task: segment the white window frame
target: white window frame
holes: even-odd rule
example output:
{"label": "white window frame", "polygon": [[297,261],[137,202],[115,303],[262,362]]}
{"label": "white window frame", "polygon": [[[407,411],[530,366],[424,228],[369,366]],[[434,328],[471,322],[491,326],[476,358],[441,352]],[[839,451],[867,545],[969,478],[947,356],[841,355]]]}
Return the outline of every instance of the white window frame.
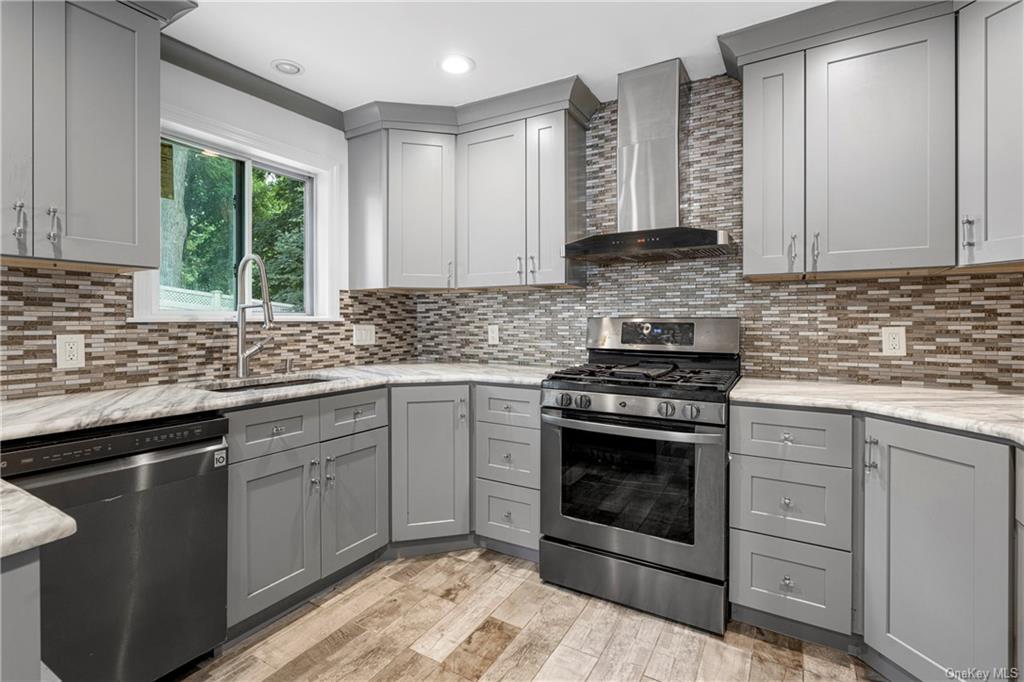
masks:
{"label": "white window frame", "polygon": [[[332,184],[337,184],[332,169],[268,151],[283,146],[276,141],[265,139],[205,120],[203,129],[172,122],[164,119],[161,128],[161,137],[202,149],[208,149],[244,163],[244,240],[245,254],[252,251],[252,169],[254,165],[268,170],[309,179],[306,203],[305,287],[306,313],[275,313],[275,318],[281,321],[326,321],[341,319],[338,304],[339,287],[325,265],[330,250],[324,246],[330,244],[325,216],[329,215],[332,208],[328,200]],[[159,306],[160,287],[158,270],[135,272],[133,286],[133,313],[127,322],[236,322],[237,311],[161,310]],[[250,283],[239,295],[241,301],[247,303],[252,300]],[[262,311],[254,310],[248,312],[250,319],[261,319]],[[254,274],[249,267],[250,282]]]}

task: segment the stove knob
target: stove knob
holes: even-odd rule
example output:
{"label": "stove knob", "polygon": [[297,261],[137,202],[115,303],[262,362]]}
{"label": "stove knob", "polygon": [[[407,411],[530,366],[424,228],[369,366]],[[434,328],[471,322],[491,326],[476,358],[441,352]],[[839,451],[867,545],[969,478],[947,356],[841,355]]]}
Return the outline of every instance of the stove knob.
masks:
{"label": "stove knob", "polygon": [[586,395],[580,395],[576,397],[576,407],[582,409],[586,409],[590,408],[591,404],[591,398]]}
{"label": "stove knob", "polygon": [[698,418],[700,414],[700,409],[697,405],[687,404],[682,407],[682,415],[685,419],[694,420]]}
{"label": "stove knob", "polygon": [[666,401],[659,403],[657,410],[659,415],[666,418],[674,416],[676,410],[676,406],[671,402]]}
{"label": "stove knob", "polygon": [[573,400],[571,395],[567,393],[560,393],[556,398],[556,404],[560,407],[571,407]]}

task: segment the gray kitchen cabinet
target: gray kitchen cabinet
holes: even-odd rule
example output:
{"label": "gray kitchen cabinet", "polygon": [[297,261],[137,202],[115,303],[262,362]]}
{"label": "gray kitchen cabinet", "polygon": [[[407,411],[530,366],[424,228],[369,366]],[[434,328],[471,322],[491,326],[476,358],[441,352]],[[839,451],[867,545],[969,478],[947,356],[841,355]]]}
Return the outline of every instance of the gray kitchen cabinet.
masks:
{"label": "gray kitchen cabinet", "polygon": [[322,474],[321,544],[322,575],[327,575],[388,544],[389,538],[388,429],[381,428],[323,443],[320,447]]}
{"label": "gray kitchen cabinet", "polygon": [[537,490],[479,478],[476,483],[475,510],[475,533],[479,535],[535,550],[539,550],[540,526],[540,491]]}
{"label": "gray kitchen cabinet", "polygon": [[320,420],[319,431],[321,442],[335,438],[379,428],[388,424],[387,388],[343,394],[319,399]]}
{"label": "gray kitchen cabinet", "polygon": [[391,130],[388,134],[388,250],[387,281],[390,288],[441,288],[454,286],[455,234],[455,135],[401,130]]}
{"label": "gray kitchen cabinet", "polygon": [[806,53],[806,271],[810,272],[946,266],[955,264],[955,75],[954,16],[947,15],[810,49]]}
{"label": "gray kitchen cabinet", "polygon": [[540,430],[485,422],[478,419],[475,423],[475,445],[474,450],[476,473],[477,477],[538,489],[540,485]]}
{"label": "gray kitchen cabinet", "polygon": [[958,435],[866,417],[865,423],[864,530],[864,640],[869,646],[920,679],[945,679],[946,670],[988,670],[1011,665],[1011,616],[1011,452],[1009,447]]}
{"label": "gray kitchen cabinet", "polygon": [[470,434],[468,413],[469,387],[464,385],[449,386],[420,386],[395,388],[391,390],[392,468],[392,537],[397,541],[433,538],[469,533],[469,470]]}
{"label": "gray kitchen cabinet", "polygon": [[853,419],[851,415],[834,413],[748,405],[731,405],[730,410],[730,450],[735,453],[783,460],[850,468],[852,461],[853,435]]}
{"label": "gray kitchen cabinet", "polygon": [[32,38],[33,4],[29,2],[2,2],[0,6],[0,106],[0,175],[0,216],[0,253],[13,256],[31,256],[34,214],[32,188]]}
{"label": "gray kitchen cabinet", "polygon": [[541,424],[540,419],[540,409],[541,393],[538,389],[501,386],[478,385],[474,390],[474,416],[477,421],[539,429]]}
{"label": "gray kitchen cabinet", "polygon": [[562,284],[580,281],[583,275],[578,266],[564,258],[564,243],[584,237],[585,228],[585,128],[564,111],[552,113],[526,119],[526,284]]}
{"label": "gray kitchen cabinet", "polygon": [[457,286],[462,287],[512,286],[526,284],[526,122],[521,120],[458,135],[456,149],[456,175],[457,189],[456,234]]}
{"label": "gray kitchen cabinet", "polygon": [[959,265],[1024,260],[1024,90],[1024,4],[1017,2],[975,2],[960,10],[958,28],[958,133]]}
{"label": "gray kitchen cabinet", "polygon": [[743,271],[745,275],[803,273],[806,253],[804,219],[804,54],[800,52],[744,66],[743,92]]}
{"label": "gray kitchen cabinet", "polygon": [[227,618],[229,626],[240,622],[310,584],[321,576],[321,507],[319,474],[319,445],[310,445],[232,464],[229,469],[228,510],[228,593]]}
{"label": "gray kitchen cabinet", "polygon": [[32,68],[32,126],[22,129],[21,135],[31,137],[33,146],[32,171],[31,229],[13,253],[47,259],[104,264],[134,268],[159,267],[159,22],[122,4],[107,2],[36,2],[32,4],[32,50],[20,58]]}
{"label": "gray kitchen cabinet", "polygon": [[228,414],[229,430],[227,437],[229,448],[229,464],[315,443],[320,440],[321,412],[322,401],[315,399],[235,411]]}

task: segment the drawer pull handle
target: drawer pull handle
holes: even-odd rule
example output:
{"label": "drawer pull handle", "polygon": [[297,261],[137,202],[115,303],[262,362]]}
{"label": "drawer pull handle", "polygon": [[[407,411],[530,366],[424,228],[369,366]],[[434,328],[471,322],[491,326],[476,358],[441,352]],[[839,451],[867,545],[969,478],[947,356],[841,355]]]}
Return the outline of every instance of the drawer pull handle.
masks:
{"label": "drawer pull handle", "polygon": [[510,510],[506,510],[508,511],[505,511],[503,516],[507,522],[511,523],[512,517],[512,513]]}
{"label": "drawer pull handle", "polygon": [[52,207],[47,209],[46,214],[50,216],[51,222],[50,229],[46,236],[47,239],[53,243],[56,243],[59,237],[57,226],[58,216],[59,211],[57,207]]}
{"label": "drawer pull handle", "polygon": [[789,575],[785,575],[780,582],[780,587],[787,589],[792,589],[794,585],[793,581]]}
{"label": "drawer pull handle", "polygon": [[866,472],[878,469],[878,462],[872,459],[872,452],[874,447],[878,445],[879,442],[877,438],[873,437],[869,437],[865,439],[865,456],[864,467]]}
{"label": "drawer pull handle", "polygon": [[286,427],[282,425],[278,425],[273,427],[272,428],[272,434],[274,435],[278,435],[284,433],[286,429]]}
{"label": "drawer pull handle", "polygon": [[327,474],[325,477],[326,482],[327,480],[327,485],[333,485],[333,481],[335,480],[335,476],[332,474]]}
{"label": "drawer pull handle", "polygon": [[310,478],[311,482],[314,487],[319,487],[320,482],[318,478]]}
{"label": "drawer pull handle", "polygon": [[358,419],[362,414],[362,410],[360,409],[355,409],[353,412],[353,417],[354,419]]}
{"label": "drawer pull handle", "polygon": [[781,500],[782,505],[787,508],[792,507],[792,501],[790,497],[786,496],[784,496]]}
{"label": "drawer pull handle", "polygon": [[509,404],[505,404],[502,409],[506,411],[510,411],[511,409],[511,405]]}
{"label": "drawer pull handle", "polygon": [[503,459],[507,462],[511,463],[512,459],[512,454],[511,452],[507,452],[503,457]]}
{"label": "drawer pull handle", "polygon": [[793,444],[793,436],[791,432],[783,432],[781,435],[781,441],[786,444]]}
{"label": "drawer pull handle", "polygon": [[315,459],[314,459],[310,461],[310,466],[313,467],[318,467],[319,465],[319,460]]}

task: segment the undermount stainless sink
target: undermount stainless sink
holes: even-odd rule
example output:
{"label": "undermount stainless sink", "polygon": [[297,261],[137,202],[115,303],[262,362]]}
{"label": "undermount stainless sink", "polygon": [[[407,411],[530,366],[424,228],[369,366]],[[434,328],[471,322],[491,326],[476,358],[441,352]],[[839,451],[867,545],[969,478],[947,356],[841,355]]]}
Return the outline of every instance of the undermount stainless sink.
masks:
{"label": "undermount stainless sink", "polygon": [[243,379],[232,381],[225,381],[206,385],[201,388],[205,390],[224,393],[274,389],[312,384],[330,381],[333,379],[314,377],[295,378],[279,377],[268,377],[261,379]]}

